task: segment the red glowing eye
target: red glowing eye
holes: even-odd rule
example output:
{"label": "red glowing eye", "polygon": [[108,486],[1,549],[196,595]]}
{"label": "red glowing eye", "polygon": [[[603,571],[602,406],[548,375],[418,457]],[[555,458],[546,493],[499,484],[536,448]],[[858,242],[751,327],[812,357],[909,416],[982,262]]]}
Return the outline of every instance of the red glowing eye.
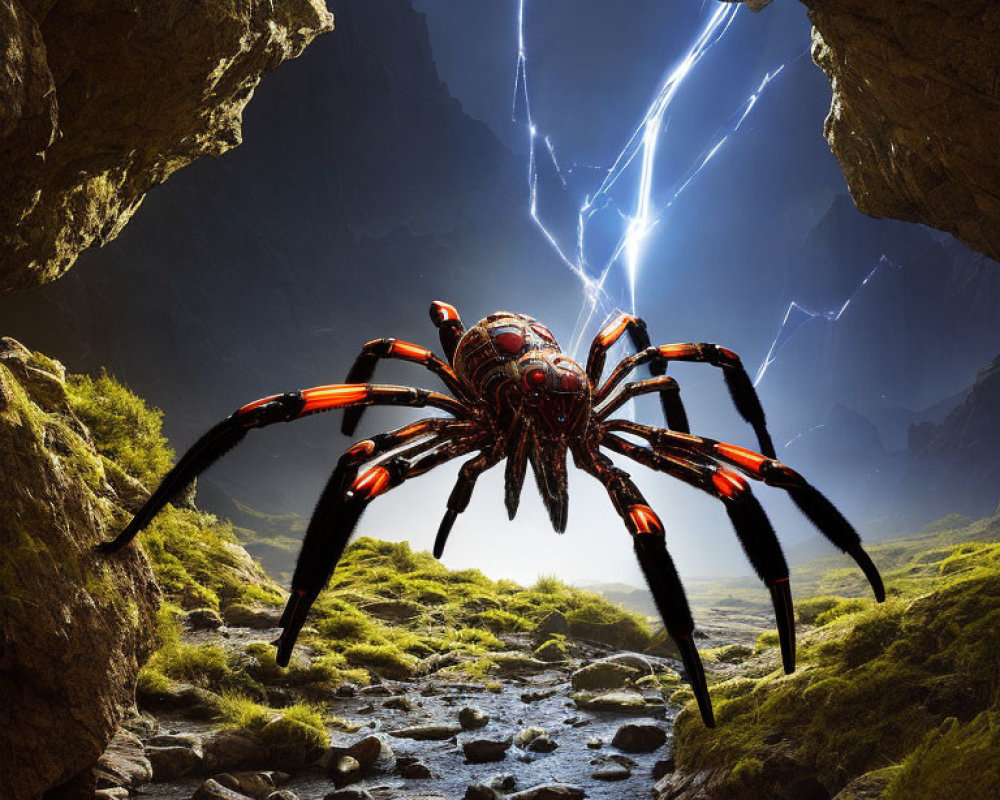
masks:
{"label": "red glowing eye", "polygon": [[574,392],[579,390],[581,385],[579,377],[573,373],[561,373],[559,386],[562,391]]}
{"label": "red glowing eye", "polygon": [[546,379],[546,374],[545,370],[538,368],[534,368],[525,374],[525,380],[528,385],[537,387],[545,383]]}
{"label": "red glowing eye", "polygon": [[511,354],[520,352],[524,345],[524,337],[519,333],[511,331],[506,331],[495,335],[495,342],[500,349]]}

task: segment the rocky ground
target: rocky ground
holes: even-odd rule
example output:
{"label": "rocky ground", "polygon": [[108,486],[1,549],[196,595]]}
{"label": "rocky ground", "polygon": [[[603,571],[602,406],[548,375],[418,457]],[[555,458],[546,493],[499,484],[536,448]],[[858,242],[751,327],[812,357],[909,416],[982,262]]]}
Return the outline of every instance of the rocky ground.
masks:
{"label": "rocky ground", "polygon": [[[509,650],[491,656],[501,666],[482,681],[459,680],[435,673],[448,661],[430,657],[411,680],[382,679],[375,673],[369,686],[346,683],[326,691],[319,705],[329,726],[329,741],[321,748],[312,739],[291,737],[276,747],[263,732],[218,725],[209,694],[189,685],[175,684],[168,695],[139,693],[141,712],[130,718],[102,758],[98,781],[100,798],[125,797],[126,793],[158,800],[269,798],[273,800],[353,800],[401,798],[612,798],[650,796],[654,783],[673,769],[671,726],[687,695],[669,657],[620,650],[593,642],[559,638],[567,657],[548,662],[533,655],[545,631],[500,635]],[[723,646],[707,650],[709,666],[721,679],[732,668],[731,655],[746,652],[763,628],[752,604],[731,599],[701,613],[713,638],[703,644]],[[228,625],[206,630],[190,629],[206,620],[189,614],[183,640],[194,647],[219,642],[232,655],[276,637],[277,629]],[[292,696],[287,681],[279,678],[265,686],[273,706]],[[545,629],[559,624],[559,619],[549,619]]]}

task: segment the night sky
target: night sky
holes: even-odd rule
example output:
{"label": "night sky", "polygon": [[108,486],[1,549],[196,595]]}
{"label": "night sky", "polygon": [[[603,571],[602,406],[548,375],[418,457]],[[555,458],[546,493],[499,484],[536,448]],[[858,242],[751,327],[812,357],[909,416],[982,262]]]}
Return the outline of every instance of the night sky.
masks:
{"label": "night sky", "polygon": [[[232,408],[261,394],[341,380],[363,341],[394,335],[437,344],[426,314],[431,299],[449,300],[470,323],[501,307],[536,315],[566,344],[578,321],[584,293],[528,218],[527,133],[523,118],[512,121],[517,11],[514,0],[413,0],[427,25],[403,2],[329,1],[339,27],[263,82],[247,111],[243,146],[222,158],[193,164],[153,191],[117,242],[84,256],[65,280],[20,298],[0,298],[0,310],[10,334],[82,371],[105,365],[166,413],[166,428],[179,452]],[[785,64],[749,116],[652,230],[636,285],[637,312],[647,319],[653,341],[716,341],[739,352],[752,372],[762,362],[792,299],[816,311],[838,310],[884,253],[891,258],[835,324],[816,319],[798,331],[759,387],[781,455],[808,473],[866,531],[872,519],[887,516],[871,497],[891,487],[876,482],[905,440],[913,415],[961,391],[1000,347],[991,313],[970,308],[957,286],[980,297],[998,289],[996,270],[970,285],[968,275],[985,261],[944,235],[915,225],[866,219],[847,199],[844,177],[821,134],[831,95],[827,79],[809,58],[810,25],[801,3],[779,0],[759,15],[741,10],[728,34],[686,78],[660,136],[653,197],[664,203],[731,125],[766,74]],[[572,244],[577,210],[628,139],[663,79],[693,41],[716,4],[657,0],[527,0],[525,29],[531,106],[538,127],[553,143],[567,186],[547,166],[540,183],[540,213],[560,241]],[[640,580],[625,531],[596,481],[577,473],[571,478],[569,530],[556,537],[530,488],[516,523],[508,523],[502,504],[502,468],[479,480],[475,498],[453,532],[445,562],[523,581],[551,572],[569,580]],[[306,422],[299,432],[268,431],[217,466],[205,481],[264,510],[307,514],[345,441],[333,415]],[[748,571],[719,504],[635,467],[637,481],[667,525],[669,545],[684,575]],[[457,466],[403,487],[371,508],[359,531],[430,548]],[[751,446],[752,434],[732,408],[722,380],[708,366],[677,367],[694,432]],[[829,430],[833,418],[852,432],[876,431],[878,464],[862,445],[833,457],[814,431]],[[802,542],[813,534],[778,491],[760,491],[784,542]],[[378,373],[379,379],[438,387],[417,368],[394,366]],[[370,412],[361,433],[385,429],[409,416],[405,411]],[[623,224],[616,210],[595,226],[595,255]],[[617,267],[607,285],[611,303],[629,305],[627,282]],[[615,197],[623,214],[632,213],[635,179],[628,177]],[[656,403],[642,403],[636,417],[658,423]]]}

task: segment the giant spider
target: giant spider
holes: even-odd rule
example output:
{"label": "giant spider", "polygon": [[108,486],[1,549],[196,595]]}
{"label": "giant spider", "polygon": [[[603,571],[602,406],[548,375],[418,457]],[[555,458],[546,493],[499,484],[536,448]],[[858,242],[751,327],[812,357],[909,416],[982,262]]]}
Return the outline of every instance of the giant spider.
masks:
{"label": "giant spider", "polygon": [[[795,635],[788,566],[770,523],[743,476],[784,489],[827,539],[854,559],[866,575],[879,602],[884,599],[884,584],[855,531],[839,511],[801,476],[777,460],[758,397],[737,354],[707,342],[651,346],[644,321],[621,312],[599,332],[590,349],[586,370],[562,352],[548,329],[528,316],[504,312],[493,313],[466,331],[454,307],[435,301],[430,308],[448,364],[421,346],[394,339],[378,339],[365,344],[345,382],[267,397],[245,405],[201,437],[173,468],[119,537],[99,548],[108,553],[123,547],[190,481],[243,439],[248,430],[338,408],[346,409],[341,431],[352,436],[367,405],[433,406],[452,415],[424,419],[356,443],[343,454],[322,493],[308,527],[294,573],[290,597],[279,624],[284,629],[277,642],[277,663],[285,666],[311,606],[331,576],[352,533],[369,502],[406,480],[463,455],[477,453],[462,465],[434,543],[434,555],[439,558],[457,516],[467,508],[478,476],[506,458],[505,501],[510,518],[516,514],[528,462],[555,530],[564,531],[567,520],[566,456],[602,483],[632,537],[635,552],[667,631],[677,645],[705,725],[715,725],[702,664],[692,637],[694,625],[685,592],[666,546],[663,526],[626,472],[614,466],[602,447],[703,490],[722,501],[750,563],[770,591],[777,620],[783,666],[789,674],[795,665]],[[706,363],[721,368],[737,411],[755,430],[763,455],[738,446],[691,435],[676,381],[664,374],[670,360]],[[413,388],[368,383],[379,359],[393,358],[423,365],[442,379],[454,396]],[[662,428],[609,417],[633,397],[658,392],[668,427]],[[637,352],[621,361],[603,384],[599,383],[608,351],[627,331]],[[639,365],[648,365],[654,378],[622,383]],[[644,447],[618,435],[623,433],[645,441]]]}

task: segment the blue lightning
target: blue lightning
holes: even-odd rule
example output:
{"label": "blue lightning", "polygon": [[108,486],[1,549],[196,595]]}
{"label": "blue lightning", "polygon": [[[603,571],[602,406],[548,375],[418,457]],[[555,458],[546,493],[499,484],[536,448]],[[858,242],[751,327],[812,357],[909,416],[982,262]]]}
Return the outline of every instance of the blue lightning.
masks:
{"label": "blue lightning", "polygon": [[763,361],[758,369],[754,379],[755,388],[761,383],[768,369],[776,360],[778,353],[801,326],[814,319],[821,319],[834,323],[841,319],[857,296],[879,271],[887,267],[899,267],[884,254],[879,257],[863,279],[847,297],[841,305],[833,310],[821,311],[813,310],[794,300],[789,303],[777,332]]}
{"label": "blue lightning", "polygon": [[[649,105],[610,167],[602,169],[603,178],[594,191],[586,195],[576,215],[576,240],[572,249],[563,245],[541,217],[538,206],[539,178],[539,139],[543,143],[563,187],[568,188],[564,171],[560,165],[552,138],[538,130],[531,108],[528,78],[528,55],[525,40],[525,18],[526,0],[517,0],[517,52],[513,96],[513,119],[519,122],[519,107],[528,133],[528,161],[527,178],[530,217],[559,259],[580,280],[585,299],[572,338],[570,352],[576,353],[596,313],[611,311],[606,284],[616,264],[624,267],[632,313],[636,312],[636,290],[648,236],[659,223],[664,212],[672,206],[745,122],[769,85],[784,69],[784,64],[767,73],[755,92],[742,104],[725,131],[698,159],[675,190],[669,193],[666,204],[657,205],[655,199],[655,170],[660,140],[669,120],[668,112],[682,84],[705,55],[725,37],[740,9],[739,5],[718,5],[680,62],[666,74]],[[615,211],[620,221],[620,232],[609,257],[595,270],[588,259],[587,228],[594,217],[607,209]],[[619,204],[611,194],[624,176],[636,172],[635,190],[628,203]]]}

